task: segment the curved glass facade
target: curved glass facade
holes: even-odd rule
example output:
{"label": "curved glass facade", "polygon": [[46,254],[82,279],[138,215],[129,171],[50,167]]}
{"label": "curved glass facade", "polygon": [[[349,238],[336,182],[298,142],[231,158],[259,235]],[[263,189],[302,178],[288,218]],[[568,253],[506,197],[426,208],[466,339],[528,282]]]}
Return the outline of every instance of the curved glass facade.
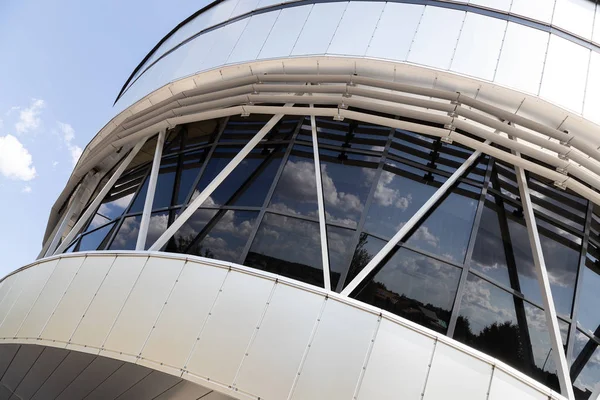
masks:
{"label": "curved glass facade", "polygon": [[[345,119],[315,118],[318,143],[313,143],[310,117],[288,115],[282,118],[167,242],[162,251],[189,254],[233,262],[325,287],[324,264],[328,264],[331,289],[341,292],[410,218],[473,153],[470,149],[417,133]],[[514,168],[483,154],[379,265],[357,287],[350,296],[447,335],[499,359],[555,389],[559,389],[540,288],[537,279]],[[578,398],[587,399],[600,377],[600,314],[597,309],[600,274],[598,247],[600,243],[600,219],[588,201],[569,191],[561,191],[542,178],[528,172],[527,179],[566,354],[571,363],[571,374]],[[146,244],[148,249],[184,210],[213,180],[272,117],[253,114],[192,123],[168,131],[161,158]],[[67,251],[135,250],[156,141],[156,137],[146,142]],[[321,238],[318,193],[322,190],[326,238]],[[318,148],[322,186],[317,188],[314,148]],[[328,263],[322,260],[321,243],[327,243]]]}

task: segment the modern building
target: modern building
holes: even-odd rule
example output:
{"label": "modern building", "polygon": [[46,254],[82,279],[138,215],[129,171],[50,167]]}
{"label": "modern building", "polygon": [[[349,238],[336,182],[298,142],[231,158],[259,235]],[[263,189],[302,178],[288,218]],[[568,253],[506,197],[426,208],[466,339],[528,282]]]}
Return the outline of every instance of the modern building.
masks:
{"label": "modern building", "polygon": [[588,0],[467,0],[321,1],[217,0],[180,23],[149,52],[125,83],[115,102],[116,116],[91,140],[51,212],[40,257],[0,281],[0,398],[13,399],[350,399],[599,399],[600,386],[600,5]]}

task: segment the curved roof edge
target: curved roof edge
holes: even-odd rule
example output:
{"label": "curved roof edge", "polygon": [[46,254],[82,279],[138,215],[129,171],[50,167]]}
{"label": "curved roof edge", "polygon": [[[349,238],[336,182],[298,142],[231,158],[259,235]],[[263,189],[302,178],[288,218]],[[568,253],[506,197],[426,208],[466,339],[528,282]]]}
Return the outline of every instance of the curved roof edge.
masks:
{"label": "curved roof edge", "polygon": [[214,0],[206,6],[197,11],[181,22],[177,25],[158,42],[148,53],[136,67],[127,79],[123,85],[114,101],[113,106],[115,105],[125,91],[131,81],[135,75],[159,47],[170,37],[178,30],[199,15],[212,8],[225,0]]}

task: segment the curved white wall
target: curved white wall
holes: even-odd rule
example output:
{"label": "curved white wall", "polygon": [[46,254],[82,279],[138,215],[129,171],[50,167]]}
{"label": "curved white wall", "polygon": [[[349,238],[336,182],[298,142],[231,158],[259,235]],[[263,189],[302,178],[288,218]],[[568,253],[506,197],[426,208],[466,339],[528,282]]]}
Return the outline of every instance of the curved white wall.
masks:
{"label": "curved white wall", "polygon": [[346,298],[297,282],[240,266],[194,257],[172,256],[156,253],[119,253],[99,252],[46,258],[0,281],[0,343],[33,343],[82,351],[136,363],[187,379],[237,398],[286,399],[420,399],[449,399],[558,399],[562,397],[500,362],[445,337],[389,314]]}
{"label": "curved white wall", "polygon": [[[200,35],[166,56],[139,77],[118,102],[121,109],[167,83],[193,74],[227,65],[258,60],[314,55],[328,55],[376,58],[420,65],[467,75],[536,95],[598,122],[600,117],[596,111],[600,106],[600,56],[594,43],[600,41],[600,18],[596,18],[596,5],[588,0],[533,1],[529,0],[482,0],[469,3],[508,13],[507,20],[481,14],[447,7],[452,2],[437,2],[427,5],[386,2],[330,2],[298,5],[235,18],[251,10],[272,5],[262,1],[226,0],[192,20],[168,39],[146,64],[145,68],[167,50],[199,31],[224,21],[230,22]],[[540,24],[510,21],[510,15],[523,16],[549,25],[547,31],[540,29]],[[553,25],[567,32],[550,32]]]}

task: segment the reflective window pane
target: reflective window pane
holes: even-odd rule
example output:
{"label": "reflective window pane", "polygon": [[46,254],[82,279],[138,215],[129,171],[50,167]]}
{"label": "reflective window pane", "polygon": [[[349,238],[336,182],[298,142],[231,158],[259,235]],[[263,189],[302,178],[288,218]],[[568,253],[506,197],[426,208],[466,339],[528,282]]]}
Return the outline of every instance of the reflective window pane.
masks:
{"label": "reflective window pane", "polygon": [[590,241],[588,244],[588,248],[586,256],[585,266],[582,272],[583,276],[581,282],[581,286],[579,289],[579,294],[577,320],[583,327],[593,333],[600,328],[600,307],[597,307],[600,303],[600,253],[597,245]]}
{"label": "reflective window pane", "polygon": [[460,306],[460,314],[458,318],[454,338],[503,361],[529,375],[556,390],[558,389],[558,380],[556,376],[556,369],[552,360],[551,345],[544,312],[540,309],[531,305],[503,290],[471,274],[468,277],[463,297]]}
{"label": "reflective window pane", "polygon": [[170,207],[172,200],[176,174],[177,170],[177,158],[168,158],[161,161],[152,207],[153,210],[168,207]]}
{"label": "reflective window pane", "polygon": [[446,197],[441,202],[426,219],[422,221],[414,232],[404,240],[409,245],[443,257],[449,260],[462,264],[465,258],[480,195],[479,189],[466,185],[461,184]]}
{"label": "reflective window pane", "polygon": [[443,182],[445,178],[422,171],[390,160],[385,167],[377,184],[372,204],[369,208],[364,230],[390,239],[415,213],[432,195]]}
{"label": "reflective window pane", "polygon": [[106,244],[105,242],[110,234],[115,223],[114,222],[103,227],[82,236],[78,246],[77,251],[85,251],[102,250]]}
{"label": "reflective window pane", "polygon": [[[182,253],[186,253],[187,250],[193,243],[196,238],[204,229],[217,212],[217,210],[199,208],[192,215],[176,232],[166,246],[166,252]],[[203,256],[205,254],[198,254]]]}
{"label": "reflective window pane", "polygon": [[360,300],[396,314],[442,333],[446,333],[460,277],[460,269],[406,249],[399,249],[358,292],[355,297]]}
{"label": "reflective window pane", "polygon": [[176,193],[175,201],[175,205],[179,205],[184,204],[197,177],[203,164],[206,152],[192,152],[182,156],[181,164],[181,169],[179,173],[179,179],[177,187],[175,189]]}
{"label": "reflective window pane", "polygon": [[187,251],[188,254],[198,255],[225,261],[238,262],[258,216],[258,212],[240,211],[228,210],[230,211],[220,210],[211,219],[206,228],[207,232],[199,235]]}
{"label": "reflective window pane", "polygon": [[311,147],[295,145],[287,161],[277,185],[269,206],[269,208],[279,211],[296,215],[312,216],[315,217],[318,215],[317,198],[313,152]]}
{"label": "reflective window pane", "polygon": [[160,212],[156,213],[152,213],[150,217],[149,225],[147,234],[146,241],[145,249],[148,250],[157,239],[162,235],[169,225],[169,212]]}
{"label": "reflective window pane", "polygon": [[320,236],[318,223],[267,213],[262,221],[244,265],[282,275],[308,283],[323,287],[323,276],[320,243]]}
{"label": "reflective window pane", "polygon": [[573,386],[575,394],[577,400],[584,400],[591,399],[591,394],[599,389],[600,381],[600,350],[597,341],[590,338],[578,330],[576,331],[573,353],[574,357],[571,367],[571,377],[574,384]]}
{"label": "reflective window pane", "polygon": [[344,287],[353,280],[356,276],[371,260],[383,247],[386,243],[384,240],[378,239],[363,232],[360,235],[358,244],[354,251],[347,277],[344,283]]}
{"label": "reflective window pane", "polygon": [[124,218],[122,223],[118,230],[116,235],[111,244],[109,248],[111,250],[135,250],[140,223],[141,219],[141,215]]}
{"label": "reflective window pane", "polygon": [[363,209],[371,188],[378,164],[378,158],[364,156],[329,150],[320,150],[321,174],[326,216],[326,221],[341,224],[350,228],[355,228],[362,214]]}
{"label": "reflective window pane", "polygon": [[354,249],[352,248],[355,232],[354,230],[346,229],[328,225],[327,228],[327,235],[329,262],[331,289],[335,291],[341,278],[346,274],[352,253]]}

